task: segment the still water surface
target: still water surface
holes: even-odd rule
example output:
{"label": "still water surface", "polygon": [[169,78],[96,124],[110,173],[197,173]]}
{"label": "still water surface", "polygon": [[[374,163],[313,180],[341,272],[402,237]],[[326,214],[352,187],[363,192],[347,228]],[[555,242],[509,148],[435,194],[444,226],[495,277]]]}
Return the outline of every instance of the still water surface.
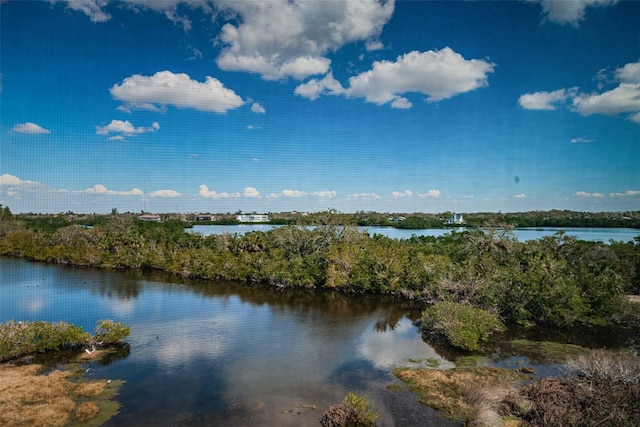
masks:
{"label": "still water surface", "polygon": [[[420,312],[405,305],[376,298],[353,298],[338,294],[274,290],[229,283],[185,283],[165,274],[107,271],[34,263],[19,259],[0,258],[0,321],[21,320],[65,321],[79,325],[90,332],[99,319],[109,318],[130,325],[129,346],[104,362],[94,362],[86,368],[88,377],[122,379],[126,381],[118,397],[123,405],[121,413],[108,422],[107,426],[155,425],[296,426],[318,426],[322,411],[331,405],[339,403],[348,391],[363,394],[381,411],[382,426],[453,425],[438,417],[434,411],[419,404],[413,393],[388,390],[388,384],[398,384],[391,371],[397,366],[426,366],[429,358],[437,360],[442,368],[452,367],[456,354],[445,348],[431,346],[423,340],[414,322]],[[629,348],[640,351],[639,338],[630,331],[619,330],[575,329],[552,332],[534,328],[524,331],[510,331],[514,336],[576,344],[592,347]],[[515,368],[524,364],[537,367],[537,377],[558,374],[558,367],[535,361],[535,356],[513,352],[504,336],[488,354],[498,366]]]}
{"label": "still water surface", "polygon": [[131,326],[130,347],[104,364],[92,363],[87,374],[91,377],[122,379],[126,381],[117,398],[124,404],[120,414],[108,422],[107,426],[152,425],[318,426],[321,412],[329,406],[340,402],[346,393],[352,391],[366,395],[381,412],[383,425],[447,425],[428,408],[421,406],[410,392],[399,393],[386,389],[387,385],[397,382],[390,371],[397,365],[410,365],[409,359],[436,358],[445,367],[452,365],[423,340],[410,318],[416,316],[398,304],[374,299],[352,299],[340,295],[274,291],[220,283],[184,284],[162,275],[158,276],[47,265],[16,259],[0,258],[0,321],[21,320],[68,321],[91,331],[99,319],[110,318]]}
{"label": "still water surface", "polygon": [[[544,227],[540,228],[520,228],[512,231],[513,236],[520,241],[536,240],[548,236],[552,236],[560,231],[565,231],[567,235],[575,237],[581,240],[596,241],[607,243],[611,240],[626,242],[632,242],[640,233],[640,229],[624,228],[567,228]],[[413,236],[430,236],[439,237],[453,231],[462,232],[467,228],[441,229],[425,229],[415,230],[399,229],[391,227],[359,227],[362,231],[366,230],[370,235],[378,234],[397,239],[407,239]],[[199,233],[203,235],[221,234],[225,233],[242,235],[254,231],[266,232],[280,225],[262,224],[241,224],[228,226],[208,225],[196,225],[188,231],[194,233]]]}

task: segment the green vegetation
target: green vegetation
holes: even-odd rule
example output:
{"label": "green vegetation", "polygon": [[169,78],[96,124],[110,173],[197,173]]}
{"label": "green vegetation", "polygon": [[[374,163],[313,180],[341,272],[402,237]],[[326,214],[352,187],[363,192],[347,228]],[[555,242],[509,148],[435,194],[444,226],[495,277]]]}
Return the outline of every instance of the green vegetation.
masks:
{"label": "green vegetation", "polygon": [[99,344],[103,346],[121,343],[130,333],[129,327],[125,326],[120,323],[109,320],[101,320],[96,329],[96,335],[92,336],[81,328],[64,322],[53,323],[40,321],[28,322],[9,321],[0,324],[0,362],[6,361],[30,354],[67,349]]}
{"label": "green vegetation", "polygon": [[439,302],[423,312],[422,321],[425,328],[428,332],[446,337],[449,343],[456,347],[467,350],[478,350],[483,342],[487,340],[492,333],[505,330],[505,326],[497,316],[482,309],[463,304],[452,302]]}
{"label": "green vegetation", "polygon": [[[542,324],[563,327],[580,324],[640,323],[640,304],[630,304],[625,294],[640,294],[640,241],[604,243],[581,241],[561,233],[535,241],[519,242],[507,230],[496,228],[448,233],[439,237],[413,237],[404,241],[379,235],[370,236],[353,225],[356,219],[364,221],[373,214],[360,213],[347,215],[333,211],[285,217],[307,226],[287,225],[264,232],[202,236],[184,231],[185,222],[176,219],[159,222],[140,221],[131,213],[82,217],[66,214],[61,216],[15,215],[3,207],[0,225],[0,254],[48,262],[105,268],[159,270],[185,277],[237,281],[258,285],[336,290],[347,293],[370,293],[390,295],[428,305],[446,302],[479,309],[498,316],[503,322],[527,325]],[[480,343],[485,336],[476,331],[477,338]],[[379,221],[387,217],[378,215],[372,219]]]}
{"label": "green vegetation", "polygon": [[130,336],[130,327],[118,322],[108,319],[103,320],[99,320],[95,332],[93,339],[94,341],[99,342],[105,345],[122,343],[126,337]]}
{"label": "green vegetation", "polygon": [[321,418],[321,425],[324,427],[339,427],[343,426],[356,427],[371,427],[376,426],[379,418],[379,412],[372,407],[365,397],[352,393],[348,393],[341,404],[332,406],[325,411]]}

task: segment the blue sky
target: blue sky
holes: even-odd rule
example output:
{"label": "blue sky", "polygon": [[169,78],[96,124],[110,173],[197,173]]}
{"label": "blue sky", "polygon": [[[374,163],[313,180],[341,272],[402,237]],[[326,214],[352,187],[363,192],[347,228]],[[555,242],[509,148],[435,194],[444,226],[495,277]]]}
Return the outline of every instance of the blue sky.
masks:
{"label": "blue sky", "polygon": [[640,210],[640,2],[607,0],[478,2],[445,1],[129,0],[1,1],[0,76],[0,202],[16,212],[75,212],[146,211],[154,212],[317,211],[332,208],[345,212],[368,210],[387,212],[511,212],[533,210],[625,211]]}

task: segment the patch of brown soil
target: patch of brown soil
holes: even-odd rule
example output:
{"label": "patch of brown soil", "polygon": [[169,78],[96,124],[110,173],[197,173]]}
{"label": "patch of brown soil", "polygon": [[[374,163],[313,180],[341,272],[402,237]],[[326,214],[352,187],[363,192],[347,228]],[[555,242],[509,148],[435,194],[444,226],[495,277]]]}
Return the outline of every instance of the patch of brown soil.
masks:
{"label": "patch of brown soil", "polygon": [[41,367],[37,365],[16,366],[11,364],[1,364],[0,369],[0,426],[11,427],[44,425],[51,426],[63,426],[69,423],[73,416],[74,412],[76,417],[83,416],[85,421],[98,415],[99,407],[93,402],[77,402],[79,394],[86,397],[95,397],[103,393],[107,386],[107,381],[80,383],[70,381],[71,371],[56,370],[45,375],[38,375]]}

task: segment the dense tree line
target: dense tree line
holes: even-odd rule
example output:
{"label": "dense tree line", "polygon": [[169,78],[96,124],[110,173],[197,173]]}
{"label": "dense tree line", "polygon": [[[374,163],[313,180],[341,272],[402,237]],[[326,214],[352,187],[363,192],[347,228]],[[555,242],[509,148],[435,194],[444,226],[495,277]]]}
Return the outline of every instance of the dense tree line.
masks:
{"label": "dense tree line", "polygon": [[155,223],[140,221],[132,214],[111,215],[89,227],[77,224],[60,224],[57,228],[54,221],[28,222],[12,216],[0,221],[0,254],[49,262],[106,268],[160,270],[187,277],[230,280],[284,287],[297,287],[338,290],[343,292],[387,294],[425,303],[454,302],[481,308],[509,322],[566,326],[578,323],[599,324],[637,319],[623,295],[640,293],[640,240],[607,244],[577,240],[563,233],[531,242],[519,242],[507,232],[496,229],[453,232],[440,237],[413,237],[404,241],[379,235],[370,236],[356,227],[342,224],[342,216],[327,212],[315,217],[314,227],[284,226],[265,232],[252,232],[244,235],[226,234],[205,236],[186,232],[181,221]]}

